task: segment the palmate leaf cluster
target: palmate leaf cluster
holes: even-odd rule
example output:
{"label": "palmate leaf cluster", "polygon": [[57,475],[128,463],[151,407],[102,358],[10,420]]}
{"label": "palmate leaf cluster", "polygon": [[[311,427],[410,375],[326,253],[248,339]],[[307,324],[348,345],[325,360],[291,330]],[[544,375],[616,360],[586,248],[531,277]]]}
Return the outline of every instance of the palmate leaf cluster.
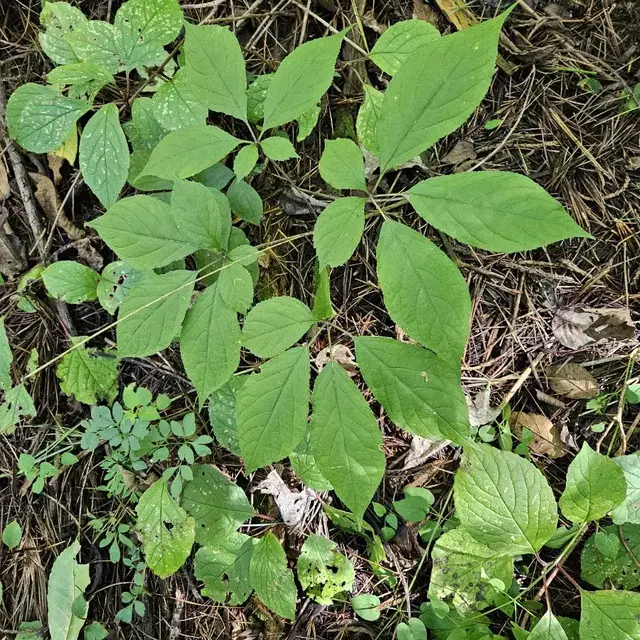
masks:
{"label": "palmate leaf cluster", "polygon": [[[332,315],[330,300],[310,306],[287,295],[254,303],[260,249],[251,246],[242,227],[261,224],[263,201],[248,181],[261,163],[295,160],[299,154],[283,126],[297,121],[297,142],[309,135],[319,116],[321,99],[332,83],[345,31],[304,43],[284,58],[275,72],[248,79],[242,48],[228,27],[185,23],[177,0],[127,0],[116,13],[113,24],[89,19],[70,3],[44,3],[40,46],[56,65],[44,85],[27,84],[14,91],[7,108],[8,133],[24,148],[35,153],[52,152],[81,132],[78,157],[82,177],[106,210],[89,224],[118,258],[99,273],[73,261],[60,261],[45,268],[41,277],[50,295],[75,305],[96,300],[117,319],[117,349],[104,355],[77,339],[58,367],[62,390],[82,403],[112,402],[117,394],[118,358],[153,356],[177,340],[184,368],[197,393],[200,407],[209,402],[212,430],[221,444],[243,459],[246,473],[288,458],[303,481],[318,490],[333,490],[351,513],[341,516],[353,530],[370,537],[372,565],[379,572],[381,540],[370,535],[362,518],[386,470],[380,425],[356,382],[336,361],[312,370],[307,333]],[[381,217],[376,250],[378,282],[388,314],[410,341],[376,336],[353,336],[361,378],[394,425],[412,435],[448,441],[463,448],[462,462],[454,480],[456,523],[434,541],[429,598],[452,609],[438,629],[463,629],[469,612],[505,605],[511,596],[515,562],[538,551],[557,533],[558,503],[544,475],[526,458],[474,442],[461,383],[461,361],[469,334],[471,301],[466,281],[452,260],[431,239],[385,210],[365,169],[365,153],[376,159],[379,178],[414,159],[465,122],[484,98],[493,77],[499,37],[509,11],[473,27],[442,37],[431,24],[411,19],[390,27],[372,48],[369,60],[390,78],[385,92],[366,84],[356,124],[358,141],[344,138],[326,140],[317,170],[334,195],[312,228],[321,291],[327,296],[331,271],[352,259],[369,217]],[[295,618],[297,588],[282,545],[271,532],[256,540],[238,530],[256,514],[243,490],[214,466],[187,461],[178,486],[166,474],[144,491],[136,507],[137,527],[149,569],[164,578],[181,568],[197,544],[193,567],[204,594],[220,603],[241,604],[254,592],[267,607],[286,618]],[[425,179],[397,197],[434,229],[480,249],[505,253],[530,250],[573,237],[589,237],[554,198],[526,176],[500,171],[474,171]],[[559,508],[578,531],[613,512],[614,523],[625,525],[626,544],[636,545],[638,458],[629,455],[616,462],[585,446],[570,466]],[[631,590],[630,581],[619,578],[629,559],[611,540],[600,539],[617,569],[583,570],[585,579],[602,590],[583,592],[580,638],[640,638],[638,593],[602,589],[608,578]],[[305,542],[296,568],[301,586],[322,605],[353,588],[353,567],[328,539],[313,535]],[[4,431],[35,411],[23,385],[11,387],[11,349],[0,339],[0,382],[6,390]],[[143,76],[163,64],[165,80],[155,82],[153,96],[134,97],[128,110],[105,102],[123,73]],[[123,441],[122,422],[105,408],[105,423],[87,448]],[[563,623],[547,612],[532,629],[529,638],[568,638]],[[412,619],[398,630],[399,637],[423,637],[435,626],[428,610],[421,621]],[[149,436],[146,424],[133,434],[134,421],[126,427],[127,454]],[[234,134],[207,123],[210,111],[235,118]],[[165,49],[185,29],[176,64]],[[253,363],[252,372],[236,375],[243,359]],[[595,539],[585,554],[602,553]],[[474,625],[489,630],[480,615]]]}

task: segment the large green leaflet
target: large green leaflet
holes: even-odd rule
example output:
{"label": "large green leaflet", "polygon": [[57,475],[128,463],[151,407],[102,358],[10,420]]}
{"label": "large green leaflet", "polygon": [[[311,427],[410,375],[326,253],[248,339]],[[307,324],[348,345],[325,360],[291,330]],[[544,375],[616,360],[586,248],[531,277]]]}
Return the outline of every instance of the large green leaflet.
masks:
{"label": "large green leaflet", "polygon": [[513,453],[501,451],[488,445],[472,444],[465,449],[462,461],[454,481],[454,497],[456,512],[462,526],[478,541],[487,545],[495,552],[516,555],[537,552],[557,529],[557,508],[553,492],[541,472],[529,461]]}
{"label": "large green leaflet", "polygon": [[185,510],[176,504],[170,494],[165,479],[160,479],[150,486],[141,497],[136,508],[137,518],[136,528],[141,538],[147,564],[152,571],[162,579],[174,573],[182,566],[189,555],[194,541],[195,531],[195,521],[193,517],[188,516]]}
{"label": "large green leaflet", "polygon": [[381,449],[382,435],[376,419],[364,398],[344,369],[334,362],[329,362],[316,379],[313,395],[313,408],[311,424],[311,446],[318,469],[333,486],[338,496],[357,517],[361,518],[383,476],[385,467],[385,457]]}
{"label": "large green leaflet", "polygon": [[185,369],[197,392],[202,404],[212,393],[228,382],[240,363],[240,329],[235,311],[228,308],[220,293],[220,280],[206,289],[198,298],[186,315],[180,337],[180,351]]}
{"label": "large green leaflet", "polygon": [[85,127],[80,141],[79,152],[79,159],[80,167],[85,182],[100,201],[106,209],[112,206],[117,200],[122,189],[126,182],[129,170],[129,149],[125,135],[120,125],[117,107],[113,104],[107,104],[100,109],[89,121]]}
{"label": "large green leaflet", "polygon": [[153,106],[153,113],[159,125],[168,131],[173,131],[188,127],[205,125],[208,112],[207,107],[197,100],[193,92],[193,88],[186,75],[186,71],[182,69],[175,73],[171,80],[161,85],[155,93],[152,100]]}
{"label": "large green leaflet", "polygon": [[345,189],[366,190],[366,184],[363,155],[356,143],[349,139],[340,138],[335,140],[325,140],[325,147],[318,166],[321,177],[329,184],[337,189]]}
{"label": "large green leaflet", "polygon": [[365,221],[364,212],[366,199],[358,197],[344,197],[334,201],[325,208],[317,219],[314,229],[314,246],[321,265],[336,267],[346,263],[354,252],[362,236]]}
{"label": "large green leaflet", "polygon": [[390,338],[374,337],[359,337],[355,339],[357,361],[367,385],[396,425],[422,437],[451,440],[459,445],[465,444],[470,434],[467,403],[461,389],[459,371],[437,356],[419,346],[401,342]]}
{"label": "large green leaflet", "polygon": [[640,594],[628,591],[581,591],[580,640],[640,640],[640,619],[637,614],[640,610]]}
{"label": "large green leaflet", "polygon": [[193,480],[186,483],[183,494],[182,505],[195,520],[195,538],[198,543],[205,545],[216,544],[233,534],[248,519],[254,515],[254,511],[247,499],[243,490],[231,481],[214,466],[205,464],[193,466]]}
{"label": "large green leaflet", "polygon": [[77,304],[97,299],[97,287],[100,276],[96,271],[77,262],[61,260],[49,265],[42,273],[42,278],[48,293],[53,297],[71,304]]}
{"label": "large green leaflet", "polygon": [[117,32],[114,25],[99,20],[90,20],[66,35],[65,39],[70,46],[79,61],[95,64],[103,67],[111,73],[115,73],[121,70],[122,66],[121,58],[117,48],[116,41]]}
{"label": "large green leaflet", "polygon": [[[80,544],[77,540],[61,552],[54,562],[49,575],[47,593],[48,625],[52,640],[77,640],[84,623],[88,604],[83,600],[83,595],[90,582],[89,564],[79,564],[76,559],[80,549]],[[79,615],[82,609],[84,614]]]}
{"label": "large green leaflet", "polygon": [[434,178],[418,183],[408,191],[407,197],[421,217],[438,229],[467,244],[497,252],[512,252],[532,249],[571,237],[590,237],[573,220],[559,203],[541,187],[525,176],[509,172],[487,171],[472,173],[462,173]]}
{"label": "large green leaflet", "polygon": [[118,318],[117,335],[118,353],[120,357],[141,357],[154,354],[167,347],[178,334],[187,310],[194,287],[195,272],[179,270],[160,275],[149,272],[134,284],[121,305]]}
{"label": "large green leaflet", "polygon": [[410,336],[454,366],[458,366],[468,339],[471,304],[466,282],[452,261],[430,241],[419,233],[402,224],[388,220],[383,223],[377,247],[377,272],[386,307],[392,319]]}
{"label": "large green leaflet", "polygon": [[585,442],[582,446],[581,450],[572,462],[567,472],[565,490],[559,499],[559,505],[562,512],[568,519],[575,523],[582,523],[600,519],[625,500],[626,492],[626,483],[622,469],[611,459],[595,451]]}
{"label": "large green leaflet", "polygon": [[228,28],[214,25],[195,26],[187,25],[184,49],[186,57],[186,71],[191,88],[198,100],[212,110],[230,115],[245,121],[247,120],[247,100],[245,64],[241,49],[236,37]]}
{"label": "large green leaflet", "polygon": [[626,496],[624,502],[614,509],[611,514],[613,522],[617,524],[632,523],[640,525],[640,453],[636,452],[635,454],[617,457],[613,459],[622,469],[626,482]]}
{"label": "large green leaflet", "polygon": [[310,368],[308,347],[297,347],[288,350],[262,365],[260,373],[251,375],[245,383],[237,401],[237,410],[236,417],[240,449],[248,472],[282,459],[291,453],[304,438],[308,413]]}
{"label": "large green leaflet", "polygon": [[444,37],[435,39],[419,49],[395,74],[386,91],[376,131],[377,144],[381,168],[383,172],[411,159],[463,124],[483,99],[489,87],[494,71],[500,30],[508,14],[506,12],[493,19]]}
{"label": "large green leaflet", "polygon": [[253,550],[250,563],[250,577],[251,583],[257,595],[264,604],[278,614],[290,620],[295,619],[295,608],[297,592],[292,572],[288,569],[286,555],[280,544],[273,534],[269,532],[258,541]]}

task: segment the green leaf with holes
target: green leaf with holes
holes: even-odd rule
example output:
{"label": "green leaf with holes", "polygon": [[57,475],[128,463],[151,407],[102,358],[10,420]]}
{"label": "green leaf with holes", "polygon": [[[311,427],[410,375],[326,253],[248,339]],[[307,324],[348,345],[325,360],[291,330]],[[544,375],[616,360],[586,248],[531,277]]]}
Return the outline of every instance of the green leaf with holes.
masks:
{"label": "green leaf with holes", "polygon": [[113,25],[99,20],[90,20],[80,25],[71,32],[64,36],[65,41],[69,44],[78,61],[86,63],[96,64],[107,69],[111,74],[122,70],[122,60],[116,44],[117,31]]}
{"label": "green leaf with holes", "polygon": [[33,400],[23,383],[7,390],[4,396],[4,401],[0,406],[0,434],[11,434],[15,432],[16,428],[23,417],[35,417],[37,414]]}
{"label": "green leaf with holes", "polygon": [[54,62],[60,66],[79,61],[66,39],[66,35],[85,25],[89,21],[80,9],[67,2],[51,2],[45,1],[40,16],[40,24],[45,29],[38,34],[40,44],[45,54]]}
{"label": "green leaf with holes", "polygon": [[79,304],[86,301],[91,301],[97,299],[97,287],[100,277],[98,273],[92,269],[75,261],[59,261],[52,264],[43,271],[42,278],[48,293],[53,297],[72,304]]}
{"label": "green leaf with holes", "polygon": [[97,287],[97,291],[98,299],[102,307],[111,314],[115,313],[131,288],[138,278],[142,277],[145,272],[134,268],[122,261],[116,261],[105,266],[101,274]]}

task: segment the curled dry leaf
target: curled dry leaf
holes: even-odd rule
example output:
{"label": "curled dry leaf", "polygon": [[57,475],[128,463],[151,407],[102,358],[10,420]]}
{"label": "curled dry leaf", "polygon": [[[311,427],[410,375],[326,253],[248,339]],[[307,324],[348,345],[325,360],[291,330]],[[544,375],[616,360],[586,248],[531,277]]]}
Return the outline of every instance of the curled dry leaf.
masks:
{"label": "curled dry leaf", "polygon": [[535,435],[534,439],[530,444],[530,449],[535,453],[548,456],[552,458],[559,458],[565,455],[566,452],[558,431],[551,421],[543,415],[520,412],[512,412],[510,419],[510,426],[515,435],[520,439],[523,429],[527,428]]}
{"label": "curled dry leaf", "polygon": [[0,202],[4,201],[10,194],[10,188],[7,170],[4,163],[0,157]]}
{"label": "curled dry leaf", "polygon": [[357,364],[354,355],[349,347],[338,344],[321,350],[317,355],[315,359],[315,363],[319,373],[329,361],[333,360],[338,364],[352,377],[357,373]]}
{"label": "curled dry leaf", "polygon": [[410,449],[404,462],[403,470],[407,470],[421,465],[429,459],[435,456],[450,443],[448,440],[439,440],[421,437],[422,436],[414,436],[411,442]]}
{"label": "curled dry leaf", "polygon": [[273,496],[284,522],[287,526],[294,527],[302,522],[305,516],[309,504],[315,500],[315,496],[313,492],[306,487],[300,492],[292,491],[285,483],[276,470],[272,470],[265,479],[256,486],[260,493]]}
{"label": "curled dry leaf", "polygon": [[635,336],[635,328],[628,310],[611,308],[597,309],[574,307],[564,307],[558,309],[552,321],[552,330],[555,337],[565,346],[571,349],[578,349],[590,344],[608,340],[621,341],[631,339]]}
{"label": "curled dry leaf", "polygon": [[465,395],[468,407],[470,425],[477,427],[492,423],[500,414],[501,410],[499,406],[493,407],[490,402],[491,398],[491,392],[489,386],[479,392],[472,398],[468,395]]}
{"label": "curled dry leaf", "polygon": [[545,370],[548,382],[553,391],[559,395],[572,399],[589,399],[598,395],[599,390],[597,381],[585,368],[578,364],[572,363],[564,363],[566,364],[548,366]]}

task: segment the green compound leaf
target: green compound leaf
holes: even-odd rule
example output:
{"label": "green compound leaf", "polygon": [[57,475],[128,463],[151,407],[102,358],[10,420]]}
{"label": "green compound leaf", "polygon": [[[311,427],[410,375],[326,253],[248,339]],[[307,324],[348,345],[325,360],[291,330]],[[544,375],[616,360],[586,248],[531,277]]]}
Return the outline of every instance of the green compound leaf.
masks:
{"label": "green compound leaf", "polygon": [[215,249],[227,249],[232,222],[230,209],[227,200],[221,192],[212,190],[196,182],[180,180],[175,182],[171,196],[171,215],[182,236],[191,244],[200,248]]}
{"label": "green compound leaf", "polygon": [[241,453],[237,434],[236,411],[237,399],[248,376],[233,376],[228,382],[209,396],[209,417],[210,425],[216,439],[220,445],[239,457]]}
{"label": "green compound leaf", "polygon": [[288,456],[293,470],[300,480],[307,486],[316,491],[332,491],[333,487],[320,472],[317,467],[311,448],[310,438],[310,434],[308,431],[306,436],[298,446],[295,451]]}
{"label": "green compound leaf", "polygon": [[254,539],[240,533],[235,533],[213,544],[208,544],[197,551],[194,561],[194,572],[196,578],[204,583],[201,594],[210,598],[215,602],[232,605],[240,605],[244,603],[253,591],[250,580],[250,561],[253,553]]}
{"label": "green compound leaf", "polygon": [[11,365],[13,361],[13,357],[5,327],[5,319],[4,316],[0,318],[0,389],[7,391],[11,388],[13,384],[11,376]]}
{"label": "green compound leaf", "polygon": [[287,138],[280,136],[272,136],[261,141],[260,145],[265,155],[270,159],[276,161],[284,161],[299,157],[293,145]]}
{"label": "green compound leaf", "polygon": [[355,339],[356,358],[366,383],[394,423],[401,428],[422,437],[450,440],[456,444],[463,445],[468,441],[470,433],[467,404],[460,386],[460,374],[457,370],[437,356],[419,346],[381,337],[359,337]]}
{"label": "green compound leaf", "polygon": [[192,176],[215,164],[236,148],[242,141],[214,126],[203,125],[184,128],[166,135],[153,150],[147,164],[142,171],[141,176],[150,175],[169,180],[184,179]]}
{"label": "green compound leaf", "polygon": [[194,286],[195,272],[178,270],[161,275],[150,272],[134,284],[120,307],[117,329],[118,356],[123,357],[142,357],[155,354],[168,346],[178,334],[189,305]]}
{"label": "green compound leaf", "polygon": [[259,225],[261,221],[263,213],[263,202],[256,190],[243,180],[235,179],[229,188],[226,193],[231,209],[239,218],[252,224]]}
{"label": "green compound leaf", "polygon": [[258,160],[259,154],[257,145],[253,144],[249,145],[246,145],[239,150],[234,160],[233,170],[238,180],[241,180],[248,176],[253,170]]}
{"label": "green compound leaf", "polygon": [[380,115],[381,110],[384,97],[384,93],[365,83],[364,88],[364,100],[358,112],[356,120],[356,130],[359,143],[365,147],[370,152],[377,155],[378,151],[376,137],[376,129]]}
{"label": "green compound leaf", "polygon": [[162,46],[169,43],[178,36],[183,24],[183,15],[178,0],[127,0],[117,12],[114,20],[115,42],[122,64],[127,72],[137,67],[154,66],[163,62],[168,55]]}
{"label": "green compound leaf", "polygon": [[508,11],[493,19],[435,40],[420,48],[395,74],[386,91],[376,132],[381,171],[385,172],[413,158],[464,123],[483,99],[489,87],[494,72],[500,30],[508,15]]}
{"label": "green compound leaf", "polygon": [[626,496],[623,503],[614,509],[611,514],[613,522],[617,524],[632,523],[640,525],[640,453],[636,452],[635,454],[617,457],[613,459],[622,469],[626,482]]}
{"label": "green compound leaf", "polygon": [[4,401],[0,407],[0,434],[13,434],[22,417],[35,417],[37,414],[35,406],[31,397],[23,383],[7,390],[4,396]]}
{"label": "green compound leaf", "polygon": [[[640,568],[637,563],[640,558],[640,525],[627,524],[621,527],[613,525],[605,527],[599,532],[588,539],[583,548],[581,556],[581,578],[590,584],[601,589],[610,583],[614,588],[631,590],[640,586]],[[598,544],[599,540],[598,536],[604,535],[611,549],[604,549],[609,553],[605,554]]]}
{"label": "green compound leaf", "polygon": [[264,129],[270,129],[292,121],[302,115],[308,110],[316,106],[331,84],[337,57],[346,32],[342,32],[335,35],[310,41],[299,46],[286,56],[269,82],[264,103]]}
{"label": "green compound leaf", "polygon": [[66,98],[50,87],[28,83],[18,88],[9,99],[7,106],[7,124],[10,136],[22,147],[35,153],[44,153],[58,149],[69,136],[79,118],[90,109],[88,101]]}
{"label": "green compound leaf", "polygon": [[2,532],[2,543],[9,549],[13,549],[19,546],[22,536],[22,530],[20,525],[15,519],[5,526]]}
{"label": "green compound leaf", "polygon": [[364,167],[364,161],[361,150],[356,143],[349,139],[342,138],[334,140],[326,140],[324,150],[319,163],[319,171],[322,178],[329,184],[337,189],[347,189],[366,190],[366,183]]}
{"label": "green compound leaf", "polygon": [[590,237],[573,220],[558,201],[537,184],[525,176],[511,172],[487,171],[437,177],[419,183],[409,190],[407,198],[421,217],[438,229],[460,241],[484,249],[505,253],[532,249],[572,237]]}
{"label": "green compound leaf", "polygon": [[640,594],[628,591],[597,591],[593,592],[581,591],[580,640],[601,640],[605,638],[609,640],[640,640],[640,620],[637,615],[640,610]]}
{"label": "green compound leaf", "polygon": [[220,288],[219,282],[209,287],[201,294],[188,312],[184,321],[180,338],[180,351],[185,370],[196,390],[202,405],[212,392],[228,382],[240,363],[240,327],[238,323],[236,312],[228,308],[221,295]]}
{"label": "green compound leaf", "polygon": [[137,98],[133,101],[132,108],[132,120],[125,124],[125,131],[135,150],[144,149],[150,151],[155,148],[160,141],[164,138],[167,132],[160,124],[156,116],[158,110],[156,102],[149,98]]}
{"label": "green compound leaf", "polygon": [[351,592],[355,578],[355,573],[353,565],[344,555],[336,551],[336,543],[323,536],[311,534],[304,543],[297,561],[297,573],[300,584],[309,597],[320,604],[327,605],[333,604],[333,599],[344,593]]}
{"label": "green compound leaf", "polygon": [[[90,582],[89,564],[78,564],[76,558],[80,550],[80,543],[76,540],[70,546],[63,550],[53,563],[49,576],[47,590],[48,625],[51,640],[77,640],[84,623],[88,604],[83,600],[83,595]],[[77,600],[81,605],[82,611],[74,612]],[[85,613],[82,617],[75,613]]]}
{"label": "green compound leaf", "polygon": [[597,520],[603,517],[625,500],[626,492],[626,483],[623,471],[613,460],[595,451],[585,442],[582,446],[581,450],[569,466],[566,478],[566,487],[558,503],[564,516],[574,523],[582,523]]}
{"label": "green compound leaf", "polygon": [[104,400],[110,404],[116,399],[118,391],[118,361],[114,354],[105,354],[95,349],[88,349],[81,346],[75,346],[85,338],[83,337],[73,337],[72,344],[75,348],[63,357],[57,367],[56,374],[60,381],[60,388],[62,392],[73,397],[79,402],[94,406],[100,400]]}
{"label": "green compound leaf", "polygon": [[[155,268],[165,266],[194,252],[198,247],[186,238],[178,227],[169,206],[158,199],[147,195],[137,195],[121,199],[102,216],[88,224],[96,229],[106,244],[124,260],[134,267],[143,268]],[[198,212],[192,212],[195,217]]]}
{"label": "green compound leaf", "polygon": [[311,425],[311,444],[317,467],[321,473],[333,486],[337,495],[357,518],[361,518],[381,480],[385,467],[385,457],[381,449],[382,435],[376,419],[364,398],[344,369],[334,362],[329,362],[316,379],[313,395],[313,407]]}
{"label": "green compound leaf", "polygon": [[52,264],[43,271],[42,278],[48,292],[52,297],[60,299],[71,304],[79,304],[86,301],[91,301],[97,299],[97,287],[100,276],[96,271],[75,261],[60,261]]}
{"label": "green compound leaf", "polygon": [[240,45],[234,33],[225,27],[213,25],[197,26],[187,25],[184,49],[186,60],[186,71],[192,91],[199,101],[213,111],[223,113],[247,122],[247,96],[245,63]]}
{"label": "green compound leaf", "polygon": [[154,115],[159,125],[168,131],[173,131],[188,127],[205,125],[208,113],[208,109],[195,96],[186,74],[185,70],[178,70],[171,80],[161,85],[155,93],[152,99]]}
{"label": "green compound leaf", "polygon": [[102,307],[111,314],[115,313],[124,299],[130,289],[139,277],[144,276],[144,271],[135,269],[123,261],[117,261],[111,263],[104,267],[99,281],[97,287],[97,293],[98,299]]}
{"label": "green compound leaf", "polygon": [[243,490],[212,465],[204,464],[193,466],[193,480],[186,483],[182,499],[182,504],[189,514],[195,518],[195,538],[198,543],[204,545],[216,544],[220,541],[233,535],[241,525],[255,514]]}
{"label": "green compound leaf", "polygon": [[109,209],[116,201],[127,180],[130,161],[128,144],[124,133],[120,125],[117,107],[113,104],[106,104],[89,120],[82,133],[79,148],[79,164],[85,182],[104,207]]}
{"label": "green compound leaf", "polygon": [[459,366],[469,333],[471,302],[466,282],[452,261],[430,241],[419,233],[400,223],[385,221],[382,227],[377,248],[377,272],[386,307],[393,321],[415,340],[433,351],[453,366]]}
{"label": "green compound leaf", "polygon": [[555,617],[551,611],[547,611],[532,630],[527,640],[568,640],[567,635],[562,626],[559,620]]}
{"label": "green compound leaf", "polygon": [[[222,269],[219,276],[217,286],[224,304],[230,309],[239,313],[245,314],[252,304],[254,295],[254,285],[251,273],[245,267],[240,264],[231,262]],[[238,333],[238,342],[240,337]]]}
{"label": "green compound leaf", "polygon": [[190,554],[195,534],[195,521],[193,517],[189,517],[184,509],[177,505],[171,496],[165,480],[160,478],[143,493],[136,507],[137,518],[136,529],[141,539],[147,565],[159,578],[165,578],[174,573],[182,566]]}
{"label": "green compound leaf", "polygon": [[557,509],[553,493],[542,473],[529,461],[513,453],[501,451],[488,445],[475,444],[465,449],[460,469],[456,472],[454,483],[454,497],[456,512],[462,528],[466,529],[476,540],[487,545],[496,553],[516,555],[537,552],[554,533],[557,526]]}
{"label": "green compound leaf", "polygon": [[66,2],[45,2],[40,17],[40,23],[45,30],[39,33],[39,42],[45,54],[54,62],[59,65],[63,65],[79,61],[77,57],[64,37],[86,23],[87,19],[80,9]]}
{"label": "green compound leaf", "polygon": [[429,600],[443,600],[462,613],[474,610],[480,610],[499,603],[496,599],[500,593],[492,584],[490,580],[498,580],[508,589],[512,582],[514,569],[512,556],[503,554],[477,541],[466,530],[458,528],[447,532],[436,541],[431,555],[433,564],[429,587]]}
{"label": "green compound leaf", "polygon": [[309,350],[305,347],[298,347],[289,350],[263,364],[260,373],[249,375],[238,397],[236,417],[240,449],[248,472],[280,460],[289,455],[303,439],[306,433],[309,399],[309,385],[310,373]]}
{"label": "green compound leaf", "polygon": [[440,33],[434,26],[425,20],[412,19],[398,22],[390,26],[378,39],[370,53],[369,57],[376,65],[386,73],[393,76],[408,59],[419,49],[429,43],[440,38]]}
{"label": "green compound leaf", "polygon": [[280,544],[273,534],[269,532],[259,540],[254,547],[250,562],[250,577],[251,583],[259,599],[270,609],[279,615],[290,620],[295,620],[295,614],[297,591],[294,580],[293,573],[288,569],[286,555]]}
{"label": "green compound leaf", "polygon": [[115,84],[115,79],[109,70],[101,66],[91,63],[84,62],[68,64],[55,68],[47,74],[47,80],[49,84],[68,85],[72,87],[69,92],[69,97],[81,98],[86,96],[89,101],[92,101],[96,94],[105,86],[109,84]]}
{"label": "green compound leaf", "polygon": [[111,73],[115,73],[121,70],[122,66],[119,53],[116,44],[116,30],[113,25],[103,21],[91,20],[80,25],[73,31],[65,35],[65,40],[71,47],[78,61],[88,63],[96,64],[105,68]]}
{"label": "green compound leaf", "polygon": [[302,302],[288,295],[269,299],[259,303],[250,311],[245,320],[242,333],[242,344],[254,354],[263,358],[269,358],[283,352],[301,339],[304,334],[315,324],[316,320],[310,309]]}

